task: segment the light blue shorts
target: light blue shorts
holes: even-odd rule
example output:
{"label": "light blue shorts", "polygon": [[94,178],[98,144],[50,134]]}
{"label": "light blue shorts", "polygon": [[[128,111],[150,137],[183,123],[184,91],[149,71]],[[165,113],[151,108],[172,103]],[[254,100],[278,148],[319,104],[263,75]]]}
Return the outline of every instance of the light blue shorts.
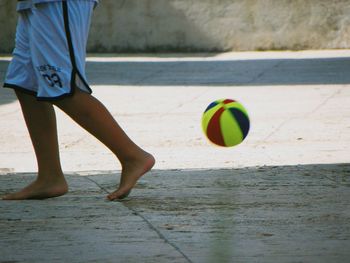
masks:
{"label": "light blue shorts", "polygon": [[74,89],[78,88],[89,93],[92,92],[86,80],[85,69],[86,47],[93,9],[94,5],[93,1],[79,0],[81,1],[61,1],[38,4],[31,8],[19,12],[19,17],[16,32],[16,42],[12,60],[10,63],[6,77],[4,87],[11,88],[36,96],[38,100],[55,100],[70,96],[74,93]]}

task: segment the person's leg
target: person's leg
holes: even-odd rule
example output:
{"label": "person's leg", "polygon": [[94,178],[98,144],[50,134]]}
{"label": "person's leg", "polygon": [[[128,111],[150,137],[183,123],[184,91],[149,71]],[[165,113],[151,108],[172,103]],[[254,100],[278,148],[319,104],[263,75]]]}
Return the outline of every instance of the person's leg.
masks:
{"label": "person's leg", "polygon": [[20,92],[16,92],[31,139],[36,155],[38,166],[38,175],[36,181],[18,192],[4,196],[3,199],[8,200],[37,199],[41,199],[60,196],[64,194],[68,191],[68,187],[62,172],[59,155],[59,151],[57,135],[56,120],[54,109],[51,103],[43,102],[38,102],[35,97]]}
{"label": "person's leg", "polygon": [[81,126],[93,135],[109,148],[114,153],[121,163],[122,167],[121,181],[117,190],[109,195],[107,196],[109,200],[121,199],[128,195],[128,194],[135,185],[139,178],[153,167],[155,161],[152,155],[143,150],[130,139],[118,124],[110,113],[101,102],[89,94],[77,89],[76,90],[73,96],[54,102],[54,104],[62,110]]}

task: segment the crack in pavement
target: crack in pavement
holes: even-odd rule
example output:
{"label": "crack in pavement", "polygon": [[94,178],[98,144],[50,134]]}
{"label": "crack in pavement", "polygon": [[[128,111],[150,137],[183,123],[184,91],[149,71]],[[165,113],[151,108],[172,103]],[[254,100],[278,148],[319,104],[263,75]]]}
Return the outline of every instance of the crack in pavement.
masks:
{"label": "crack in pavement", "polygon": [[268,72],[280,66],[283,62],[284,61],[279,61],[277,62],[273,65],[272,66],[267,68],[268,69],[263,70],[249,81],[248,81],[243,84],[249,84],[254,83],[262,77]]}
{"label": "crack in pavement", "polygon": [[319,110],[321,108],[329,102],[327,101],[329,101],[335,97],[335,96],[340,94],[346,86],[344,85],[343,85],[338,89],[334,92],[334,93],[329,96],[318,105],[310,112],[306,115],[309,116],[313,114]]}
{"label": "crack in pavement", "polygon": [[[342,87],[338,89],[333,93],[326,98],[313,109],[301,117],[305,118],[305,116],[309,116],[313,114],[319,110],[321,108],[329,101],[335,97],[337,95],[339,95],[344,88],[346,86],[342,86]],[[282,122],[272,131],[264,138],[255,145],[255,147],[256,147],[270,138],[275,134],[284,126],[291,121],[295,120],[300,118],[300,116],[296,116],[288,119]]]}
{"label": "crack in pavement", "polygon": [[[133,212],[133,214],[139,217],[147,224],[150,229],[156,233],[159,237],[161,239],[166,243],[172,247],[179,253],[183,256],[183,258],[187,260],[187,262],[192,263],[194,262],[176,245],[172,242],[164,235],[162,233],[159,229],[151,223],[148,219],[135,209],[129,206],[124,203],[119,201],[122,205],[128,209]],[[86,176],[87,177],[82,177],[93,183],[107,194],[109,194],[109,191],[101,185],[94,180]]]}
{"label": "crack in pavement", "polygon": [[159,70],[156,70],[148,75],[136,81],[134,85],[139,85],[149,79],[151,79],[159,74],[163,73],[164,72],[170,71],[177,66],[179,66],[177,65],[182,63],[180,62],[175,62],[174,65],[171,66],[167,68],[163,68]]}

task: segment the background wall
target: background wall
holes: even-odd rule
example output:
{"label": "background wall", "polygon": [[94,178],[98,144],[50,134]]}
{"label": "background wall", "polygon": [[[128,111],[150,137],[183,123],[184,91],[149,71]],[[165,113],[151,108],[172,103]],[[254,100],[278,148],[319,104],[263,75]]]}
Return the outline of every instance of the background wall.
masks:
{"label": "background wall", "polygon": [[7,53],[11,52],[14,44],[15,30],[16,26],[17,16],[15,11],[16,5],[16,1],[10,0],[0,0],[0,53]]}
{"label": "background wall", "polygon": [[[306,49],[327,49],[350,48],[350,0],[201,0],[102,0],[95,12],[89,40],[88,51],[93,52],[127,52],[140,51],[144,52],[161,51],[218,51],[241,50],[262,50],[289,49],[293,50]],[[12,48],[16,21],[15,0],[0,0],[0,52],[10,52]]]}

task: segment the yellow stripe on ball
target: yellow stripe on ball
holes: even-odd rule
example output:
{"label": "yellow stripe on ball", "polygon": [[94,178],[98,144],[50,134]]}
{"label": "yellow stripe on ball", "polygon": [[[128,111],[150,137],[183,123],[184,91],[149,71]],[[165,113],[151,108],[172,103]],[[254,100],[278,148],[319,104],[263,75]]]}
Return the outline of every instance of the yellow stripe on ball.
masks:
{"label": "yellow stripe on ball", "polygon": [[221,132],[226,146],[233,146],[238,144],[242,142],[243,138],[243,135],[240,127],[234,117],[229,110],[225,110],[222,114],[220,120]]}

